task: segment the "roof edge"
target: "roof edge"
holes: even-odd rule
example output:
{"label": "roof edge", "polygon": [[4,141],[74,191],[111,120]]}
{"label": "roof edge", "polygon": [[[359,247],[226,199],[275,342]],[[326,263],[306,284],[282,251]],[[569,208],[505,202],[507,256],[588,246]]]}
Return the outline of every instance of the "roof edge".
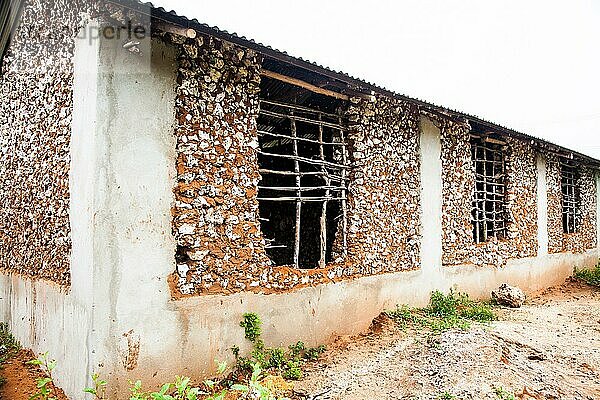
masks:
{"label": "roof edge", "polygon": [[535,143],[539,149],[559,153],[567,157],[585,162],[600,170],[600,159],[595,158],[548,141],[495,123],[476,116],[401,94],[351,76],[346,73],[334,70],[307,60],[292,56],[284,52],[256,42],[251,39],[210,26],[197,20],[178,15],[175,11],[168,12],[164,8],[155,6],[151,3],[143,3],[137,0],[107,0],[107,2],[123,6],[134,11],[148,15],[152,18],[186,29],[193,29],[199,33],[217,38],[257,52],[262,55],[273,59],[346,84],[352,91],[360,91],[370,95],[377,94],[392,98],[411,102],[422,107],[446,114],[450,117],[465,119],[488,127],[506,135]]}

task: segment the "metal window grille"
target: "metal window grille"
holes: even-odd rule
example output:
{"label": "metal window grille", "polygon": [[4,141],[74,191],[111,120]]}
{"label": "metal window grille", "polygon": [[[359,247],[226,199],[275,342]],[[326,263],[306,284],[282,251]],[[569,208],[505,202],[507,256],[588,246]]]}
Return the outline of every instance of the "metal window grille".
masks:
{"label": "metal window grille", "polygon": [[578,225],[579,199],[579,188],[578,181],[579,179],[578,172],[575,166],[567,163],[561,163],[561,179],[562,201],[562,209],[563,231],[565,233],[573,233],[577,231]]}
{"label": "metal window grille", "polygon": [[472,222],[474,239],[476,243],[482,243],[494,238],[505,238],[507,229],[506,216],[506,176],[505,159],[502,144],[487,141],[481,138],[471,138],[472,160],[475,173],[475,189],[472,204]]}
{"label": "metal window grille", "polygon": [[349,167],[345,140],[347,129],[341,116],[302,106],[272,101],[261,100],[258,127],[259,142],[258,159],[262,179],[259,186],[259,207],[262,229],[267,239],[267,254],[277,265],[291,265],[298,268],[324,267],[332,258],[334,243],[336,239],[343,257],[346,253],[346,214],[347,184]]}

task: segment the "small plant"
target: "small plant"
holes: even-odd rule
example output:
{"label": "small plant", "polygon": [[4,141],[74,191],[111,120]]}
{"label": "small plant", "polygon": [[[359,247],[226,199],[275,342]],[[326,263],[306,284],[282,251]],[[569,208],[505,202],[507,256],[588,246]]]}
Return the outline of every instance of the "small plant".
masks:
{"label": "small plant", "polygon": [[56,388],[52,376],[52,372],[56,366],[56,360],[50,360],[48,357],[48,352],[38,355],[38,358],[28,361],[27,364],[39,366],[44,376],[37,379],[36,384],[37,392],[28,399],[30,400],[40,399],[43,400],[56,400]]}
{"label": "small plant", "polygon": [[[201,391],[200,388],[192,387],[190,384],[190,378],[184,377],[176,376],[175,383],[164,383],[158,392],[147,393],[142,390],[142,382],[139,380],[134,383],[130,381],[131,388],[130,389],[131,395],[129,400],[200,400]],[[223,397],[209,397],[204,400],[220,400],[224,399],[224,394]]]}
{"label": "small plant", "polygon": [[494,388],[494,391],[498,399],[503,400],[516,400],[516,397],[511,393],[499,386]]}
{"label": "small plant", "polygon": [[600,287],[600,263],[593,269],[581,269],[575,268],[574,273],[574,277],[583,281],[590,285],[597,286],[595,287]]}
{"label": "small plant", "polygon": [[83,392],[94,395],[95,399],[100,400],[105,400],[105,395],[107,383],[106,381],[100,378],[99,374],[96,373],[92,375],[92,380],[95,386],[85,388]]}
{"label": "small plant", "polygon": [[427,328],[438,332],[452,328],[469,329],[471,321],[482,322],[488,322],[498,319],[489,304],[474,301],[469,299],[468,295],[464,294],[456,293],[452,291],[446,295],[439,291],[435,291],[431,294],[429,306],[422,308],[410,308],[405,305],[399,306],[394,310],[385,313],[403,327],[410,325],[415,325]]}
{"label": "small plant", "polygon": [[[227,390],[223,389],[219,391],[218,387],[222,385],[223,381],[205,380],[203,385],[210,391],[209,396],[204,400],[223,400],[227,394]],[[219,376],[223,375],[227,368],[227,362],[218,362],[216,359],[215,362],[217,365],[217,371]]]}
{"label": "small plant", "polygon": [[306,349],[304,353],[304,357],[305,359],[310,361],[314,361],[318,359],[320,355],[326,351],[326,346],[322,345],[317,346],[319,347]]}
{"label": "small plant", "polygon": [[448,391],[444,391],[444,392],[438,395],[437,400],[453,400],[457,399],[457,397],[449,392]]}
{"label": "small plant", "polygon": [[287,351],[283,348],[275,348],[265,347],[264,343],[260,336],[261,334],[261,321],[259,316],[253,313],[245,313],[240,324],[245,330],[245,337],[249,340],[254,343],[253,349],[248,357],[241,356],[239,346],[233,346],[231,350],[236,360],[236,369],[239,373],[246,374],[251,374],[255,365],[259,366],[261,370],[272,370],[286,379],[293,380],[299,380],[302,376],[302,367],[305,362],[311,360],[316,360],[326,350],[326,346],[319,346],[315,348],[306,348],[305,344],[300,341],[290,346]]}
{"label": "small plant", "polygon": [[[275,396],[271,392],[269,388],[261,382],[262,373],[263,371],[258,363],[254,363],[252,367],[252,373],[247,383],[245,384],[236,384],[232,385],[231,389],[244,393],[247,397],[247,398],[263,400],[277,400]],[[285,399],[279,399],[282,400],[287,400]]]}
{"label": "small plant", "polygon": [[261,326],[262,322],[257,314],[253,313],[243,313],[243,319],[240,323],[240,326],[244,328],[245,332],[245,338],[249,340],[254,343],[261,335]]}
{"label": "small plant", "polygon": [[135,383],[130,381],[129,382],[132,387],[129,389],[131,393],[131,395],[130,400],[147,400],[148,398],[148,394],[147,394],[142,391],[142,382],[138,379]]}

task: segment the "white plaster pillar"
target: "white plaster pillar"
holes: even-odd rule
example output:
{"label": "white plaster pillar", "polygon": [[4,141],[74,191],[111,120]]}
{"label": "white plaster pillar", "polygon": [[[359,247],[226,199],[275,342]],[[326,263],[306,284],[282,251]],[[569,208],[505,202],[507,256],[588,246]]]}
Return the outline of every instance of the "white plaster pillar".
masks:
{"label": "white plaster pillar", "polygon": [[548,245],[549,241],[548,236],[547,188],[546,169],[546,158],[541,154],[539,152],[536,158],[537,168],[537,209],[538,239],[538,256],[544,256],[548,254]]}
{"label": "white plaster pillar", "polygon": [[422,212],[421,216],[422,228],[421,261],[421,269],[428,281],[435,285],[441,283],[442,263],[442,227],[441,223],[442,209],[442,179],[440,130],[435,126],[431,120],[421,116],[420,126],[421,190],[421,202]]}

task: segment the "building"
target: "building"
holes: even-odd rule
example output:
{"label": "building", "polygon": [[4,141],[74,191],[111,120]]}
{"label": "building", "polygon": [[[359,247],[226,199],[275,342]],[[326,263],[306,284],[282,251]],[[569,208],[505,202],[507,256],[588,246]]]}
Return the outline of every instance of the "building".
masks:
{"label": "building", "polygon": [[287,344],[300,340],[315,344],[365,329],[377,314],[398,304],[426,304],[431,290],[454,288],[482,298],[504,281],[533,292],[561,282],[576,268],[597,264],[598,160],[475,117],[401,95],[147,4],[129,0],[57,0],[49,6],[40,0],[14,0],[2,4],[0,107],[0,315],[24,345],[57,358],[56,380],[72,398],[79,399],[92,371],[108,377],[114,389],[124,391],[130,378],[157,385],[177,373],[198,376],[213,372],[213,360],[230,356],[229,347],[245,344],[239,322],[242,312],[255,311],[264,318],[267,344]]}

